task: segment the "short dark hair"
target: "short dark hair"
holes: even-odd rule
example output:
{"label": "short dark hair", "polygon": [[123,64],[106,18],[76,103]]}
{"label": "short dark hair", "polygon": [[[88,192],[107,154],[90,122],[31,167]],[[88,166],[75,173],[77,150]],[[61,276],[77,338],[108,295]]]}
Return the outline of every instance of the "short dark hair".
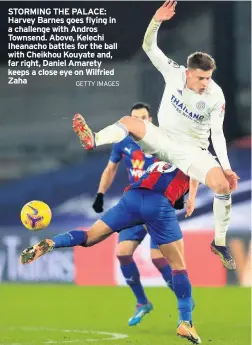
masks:
{"label": "short dark hair", "polygon": [[138,102],[134,104],[133,105],[131,108],[130,113],[134,110],[136,110],[144,108],[148,111],[148,112],[150,116],[151,109],[150,105],[146,103],[142,102]]}
{"label": "short dark hair", "polygon": [[200,52],[196,52],[187,57],[187,67],[190,69],[200,69],[204,71],[215,70],[216,68],[216,63],[213,57],[210,55],[206,53]]}

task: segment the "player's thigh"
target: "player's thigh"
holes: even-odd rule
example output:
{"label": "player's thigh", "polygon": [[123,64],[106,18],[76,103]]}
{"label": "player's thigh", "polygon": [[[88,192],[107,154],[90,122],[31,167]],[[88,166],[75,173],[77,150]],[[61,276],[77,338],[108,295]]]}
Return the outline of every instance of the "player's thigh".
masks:
{"label": "player's thigh", "polygon": [[186,145],[183,143],[175,143],[170,152],[170,159],[171,163],[181,170],[187,175],[196,180],[206,185],[206,177],[208,173],[211,169],[216,167],[220,167],[219,163],[216,160],[207,150],[203,150],[196,146],[190,145]]}
{"label": "player's thigh", "polygon": [[163,255],[168,261],[170,266],[171,266],[172,270],[179,270],[186,269],[186,266],[184,252],[184,244],[183,239],[179,239],[179,240],[173,242],[160,245],[160,249]]}
{"label": "player's thigh", "polygon": [[[163,257],[160,251],[159,246],[152,238],[150,235],[150,246],[151,258],[153,259]],[[148,230],[146,224],[144,224],[143,227],[145,230],[147,234],[148,232]]]}
{"label": "player's thigh", "polygon": [[154,221],[148,222],[147,227],[148,227],[148,231],[153,240],[159,247],[161,249],[160,245],[164,244],[171,243],[176,241],[182,239],[182,232],[180,227],[177,221],[175,220],[163,221],[157,220],[159,221]]}
{"label": "player's thigh", "polygon": [[150,241],[150,248],[151,258],[152,260],[155,259],[163,258],[163,256],[161,252],[158,244],[151,238]]}
{"label": "player's thigh", "polygon": [[150,239],[150,246],[151,258],[153,259],[157,259],[164,256],[162,254],[161,252],[158,244],[151,238]]}
{"label": "player's thigh", "polygon": [[187,174],[192,178],[204,184],[208,183],[207,182],[207,175],[208,175],[210,171],[216,170],[220,172],[221,174],[221,168],[219,164],[216,159],[212,156],[210,152],[206,150],[202,150],[199,148],[197,148],[194,155],[190,155],[190,161],[191,163],[188,168]]}
{"label": "player's thigh", "polygon": [[154,125],[150,122],[148,121],[144,121],[146,128],[146,133],[142,140],[140,140],[136,141],[143,151],[150,154],[155,154],[160,160],[169,161],[168,155],[168,151],[163,149],[165,148],[163,147],[169,147],[170,145],[170,140],[163,129]]}
{"label": "player's thigh", "polygon": [[141,211],[144,215],[144,219],[149,233],[154,243],[159,246],[162,244],[170,243],[178,240],[182,238],[182,232],[177,219],[175,211],[170,202],[167,198],[160,194],[155,193],[146,190],[144,193],[145,194],[144,203],[144,207]]}
{"label": "player's thigh", "polygon": [[128,228],[135,225],[140,222],[139,212],[139,208],[141,204],[141,195],[134,190],[130,190],[125,193],[119,202],[113,207],[106,212],[100,219],[115,232],[119,232],[120,230]]}

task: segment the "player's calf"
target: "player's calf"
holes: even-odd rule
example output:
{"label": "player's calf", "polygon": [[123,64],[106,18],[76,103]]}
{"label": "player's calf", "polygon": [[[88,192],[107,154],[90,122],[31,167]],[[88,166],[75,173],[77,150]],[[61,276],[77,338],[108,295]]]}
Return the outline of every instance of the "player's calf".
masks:
{"label": "player's calf", "polygon": [[[161,274],[167,285],[171,290],[173,290],[172,283],[172,270],[169,264],[168,263],[167,259],[162,256],[158,257],[157,256],[153,257],[152,255],[152,261],[154,265]],[[153,252],[153,248],[151,251],[151,256]]]}
{"label": "player's calf", "polygon": [[127,284],[131,289],[135,296],[137,301],[137,304],[142,305],[148,304],[148,300],[140,280],[140,274],[136,264],[134,260],[133,259],[132,255],[124,255],[122,256],[118,255],[117,257],[120,263],[120,267]]}
{"label": "player's calf", "polygon": [[226,246],[226,235],[230,221],[231,215],[232,200],[231,195],[231,189],[230,185],[221,168],[214,168],[210,169],[206,177],[206,183],[214,192],[214,200],[213,207],[214,213],[215,235],[213,242],[211,244],[211,249],[213,253],[217,254],[220,258],[224,266],[228,269],[233,270],[237,267],[234,259],[231,254],[229,247]]}
{"label": "player's calf", "polygon": [[125,279],[127,284],[130,288],[134,295],[137,301],[136,309],[134,314],[128,321],[128,326],[132,326],[136,325],[141,322],[145,315],[149,313],[153,308],[153,306],[148,300],[143,287],[140,280],[140,274],[136,264],[133,259],[132,255],[117,255],[118,261],[119,259],[121,271]]}
{"label": "player's calf", "polygon": [[64,233],[57,235],[51,239],[45,239],[34,245],[26,249],[21,253],[20,260],[21,264],[27,264],[32,262],[41,256],[51,251],[55,248],[62,248],[67,247],[82,246],[86,247],[91,246],[102,241],[106,238],[112,234],[112,230],[106,226],[106,224],[99,220],[93,226],[90,231],[87,232],[82,230],[74,230]]}
{"label": "player's calf", "polygon": [[179,315],[179,324],[183,322],[187,323],[192,325],[192,313],[194,306],[194,302],[192,296],[192,289],[190,281],[188,277],[185,263],[184,254],[184,248],[183,239],[180,239],[173,242],[164,244],[160,244],[160,249],[162,253],[167,259],[171,267],[172,271],[172,287],[175,294],[177,298]]}

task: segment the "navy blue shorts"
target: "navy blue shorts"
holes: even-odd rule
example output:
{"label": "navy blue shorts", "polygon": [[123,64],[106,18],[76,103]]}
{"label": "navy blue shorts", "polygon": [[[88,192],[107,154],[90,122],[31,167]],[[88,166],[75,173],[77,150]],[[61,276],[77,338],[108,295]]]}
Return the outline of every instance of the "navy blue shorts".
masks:
{"label": "navy blue shorts", "polygon": [[153,242],[159,245],[173,242],[182,238],[182,233],[176,216],[175,211],[170,202],[166,197],[154,191],[146,189],[142,189],[133,189],[126,192],[118,203],[101,217],[101,220],[105,223],[115,232],[119,232],[123,229],[127,229],[126,232],[130,231],[129,227],[141,224],[146,224],[149,233]]}
{"label": "navy blue shorts", "polygon": [[[147,233],[143,225],[138,225],[127,229],[125,229],[119,233],[118,241],[119,243],[125,241],[136,241],[140,243],[143,241]],[[150,248],[153,249],[159,249],[159,246],[151,239],[150,244]]]}

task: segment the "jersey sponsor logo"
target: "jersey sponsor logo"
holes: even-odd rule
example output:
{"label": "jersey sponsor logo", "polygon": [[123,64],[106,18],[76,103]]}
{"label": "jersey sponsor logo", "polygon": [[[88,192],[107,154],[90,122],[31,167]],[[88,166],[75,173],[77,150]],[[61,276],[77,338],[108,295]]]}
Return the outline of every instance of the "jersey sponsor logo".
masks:
{"label": "jersey sponsor logo", "polygon": [[145,162],[144,160],[140,160],[136,159],[137,160],[132,159],[131,161],[133,169],[143,169]]}
{"label": "jersey sponsor logo", "polygon": [[132,157],[131,161],[133,169],[143,169],[145,162],[145,158],[144,153],[140,150],[136,150],[132,152]]}
{"label": "jersey sponsor logo", "polygon": [[183,103],[180,99],[173,95],[171,97],[171,102],[174,107],[177,111],[177,112],[190,119],[196,122],[200,123],[203,121],[204,117],[204,116],[194,112],[187,108],[187,105]]}
{"label": "jersey sponsor logo", "polygon": [[136,181],[144,175],[146,171],[145,170],[135,169],[130,169],[130,174],[131,172],[132,177],[134,177],[135,181]]}
{"label": "jersey sponsor logo", "polygon": [[132,157],[131,161],[132,167],[130,170],[131,176],[134,177],[134,180],[137,181],[140,179],[145,172],[144,168],[145,162],[145,155],[143,151],[139,150],[134,150],[136,151],[132,151]]}

